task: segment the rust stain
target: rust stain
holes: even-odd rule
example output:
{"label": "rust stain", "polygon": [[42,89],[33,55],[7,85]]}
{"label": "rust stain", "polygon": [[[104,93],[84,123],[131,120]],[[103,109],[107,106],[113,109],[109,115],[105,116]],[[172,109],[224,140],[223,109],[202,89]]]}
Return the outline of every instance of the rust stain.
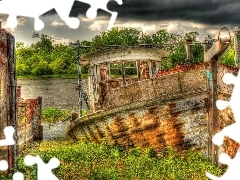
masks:
{"label": "rust stain", "polygon": [[236,154],[238,149],[240,148],[240,144],[233,140],[227,137],[226,138],[225,136],[223,145],[224,149],[224,152],[228,154],[231,158],[234,158]]}
{"label": "rust stain", "polygon": [[129,119],[132,125],[136,127],[138,127],[142,124],[138,121],[137,117],[135,117],[135,114],[133,113],[129,115]]}
{"label": "rust stain", "polygon": [[167,110],[170,114],[170,118],[166,120],[169,125],[169,127],[163,130],[166,132],[164,136],[165,142],[166,140],[166,145],[168,145],[172,147],[178,151],[179,151],[183,150],[184,138],[184,134],[181,130],[183,123],[181,123],[178,121],[178,117],[180,114],[180,112],[175,113],[171,113],[173,108],[177,106],[176,105],[175,103],[170,103],[167,109]]}
{"label": "rust stain", "polygon": [[[113,122],[108,129],[109,131],[111,128],[112,137],[115,141],[115,143],[125,146],[139,146],[145,148],[151,146],[154,150],[159,151],[163,150],[166,146],[170,146],[177,150],[183,150],[184,135],[181,131],[183,124],[179,122],[177,118],[180,113],[170,113],[175,106],[175,104],[171,103],[163,111],[159,111],[158,106],[150,107],[148,108],[148,112],[139,117],[138,117],[133,113],[130,114],[127,120],[119,116],[115,118]],[[166,119],[161,122],[160,116],[164,114],[170,114],[170,118]],[[125,123],[129,122],[130,124]]]}
{"label": "rust stain", "polygon": [[91,138],[94,142],[99,142],[98,138],[97,138],[91,128],[87,125],[87,129]]}
{"label": "rust stain", "polygon": [[118,144],[126,146],[132,146],[133,143],[132,142],[130,138],[129,137],[129,133],[127,132],[129,129],[129,127],[124,123],[126,122],[125,119],[119,116],[117,117],[113,120],[113,126],[111,126],[112,132],[114,132],[113,138],[116,139],[117,143]]}
{"label": "rust stain", "polygon": [[104,138],[105,137],[104,132],[102,132],[99,126],[95,124],[94,127],[94,129],[96,129],[97,134],[96,132],[97,139],[101,139],[100,140]]}

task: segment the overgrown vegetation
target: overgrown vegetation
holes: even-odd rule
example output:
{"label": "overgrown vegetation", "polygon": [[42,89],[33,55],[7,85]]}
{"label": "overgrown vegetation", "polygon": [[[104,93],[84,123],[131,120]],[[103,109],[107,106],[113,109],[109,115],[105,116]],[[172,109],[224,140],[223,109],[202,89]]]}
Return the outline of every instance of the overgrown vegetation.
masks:
{"label": "overgrown vegetation", "polygon": [[[64,75],[77,75],[76,58],[76,50],[72,47],[66,45],[60,44],[54,45],[51,37],[45,34],[39,35],[38,33],[34,33],[32,38],[39,38],[39,40],[36,44],[32,44],[29,46],[25,46],[23,42],[17,42],[16,47],[16,70],[18,76],[26,76],[59,75],[59,74]],[[87,75],[87,68],[82,66],[82,73]]]}
{"label": "overgrown vegetation", "polygon": [[42,122],[45,123],[43,122],[53,123],[63,119],[69,116],[69,111],[67,110],[63,110],[56,108],[49,108],[42,110]]}
{"label": "overgrown vegetation", "polygon": [[[70,118],[67,118],[73,113],[74,113],[78,114],[77,110],[75,108],[69,109],[61,109],[53,107],[51,108],[47,108],[42,110],[42,114],[41,121],[43,123],[54,123],[58,122],[62,120],[63,121]],[[86,116],[88,112],[87,110],[83,110],[83,117],[85,114]]]}
{"label": "overgrown vegetation", "polygon": [[[53,140],[49,141],[43,141],[40,146],[39,151],[35,151],[31,153],[32,155],[37,154],[47,163],[53,156],[59,159],[61,164],[58,168],[53,170],[53,172],[60,180],[77,180],[81,179],[98,180],[106,179],[113,180],[145,179],[168,180],[200,180],[209,179],[205,176],[206,171],[214,174],[217,176],[221,176],[225,170],[216,167],[210,164],[209,160],[197,152],[188,151],[183,154],[179,154],[168,148],[161,154],[157,154],[151,149],[142,149],[137,147],[126,150],[122,147],[114,146],[110,146],[104,143],[99,144],[95,143],[74,142],[69,140]],[[18,159],[19,171],[24,173],[26,179],[36,179],[36,172],[37,174],[36,166],[30,167],[25,166],[23,162],[23,156]]]}

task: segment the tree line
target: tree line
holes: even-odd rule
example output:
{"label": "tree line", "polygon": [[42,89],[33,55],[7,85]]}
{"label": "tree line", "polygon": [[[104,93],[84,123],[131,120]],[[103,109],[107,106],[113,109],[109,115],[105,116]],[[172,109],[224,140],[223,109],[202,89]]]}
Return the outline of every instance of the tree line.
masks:
{"label": "tree line", "polygon": [[[60,44],[54,45],[52,37],[34,32],[32,36],[34,38],[38,38],[38,42],[29,46],[25,46],[24,42],[16,42],[16,65],[17,75],[22,76],[32,75],[35,76],[61,74],[77,74],[76,49],[68,45]],[[104,31],[97,35],[90,41],[85,40],[79,43],[83,46],[90,46],[90,48],[84,48],[80,50],[80,55],[84,54],[104,46],[112,45],[131,46],[135,46],[141,44],[150,44],[165,45],[162,47],[171,52],[169,57],[163,62],[162,67],[164,69],[170,69],[183,62],[186,58],[185,41],[190,39],[194,42],[197,42],[198,32],[191,32],[183,34],[175,33],[170,33],[165,29],[161,29],[151,35],[146,34],[134,28],[113,28],[108,31]],[[194,44],[193,49],[194,62],[199,63],[203,62],[204,49],[201,44]],[[227,65],[234,65],[234,52],[232,48],[222,57],[221,62]],[[87,74],[87,67],[82,67],[82,73]]]}

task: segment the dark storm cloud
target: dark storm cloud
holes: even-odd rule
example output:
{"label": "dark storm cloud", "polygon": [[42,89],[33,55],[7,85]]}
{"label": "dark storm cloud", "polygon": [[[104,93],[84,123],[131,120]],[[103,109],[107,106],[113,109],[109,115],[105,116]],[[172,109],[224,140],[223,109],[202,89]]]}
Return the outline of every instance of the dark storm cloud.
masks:
{"label": "dark storm cloud", "polygon": [[[240,4],[239,0],[123,0],[123,5],[118,5],[116,1],[112,0],[108,2],[108,8],[113,11],[118,11],[118,20],[131,21],[137,20],[148,21],[176,20],[192,21],[200,23],[216,25],[225,24],[238,24],[240,19]],[[76,17],[81,14],[84,15],[90,6],[87,4],[82,3],[78,1],[75,1],[70,15]],[[105,15],[104,11],[98,11],[98,15]],[[47,13],[47,15],[51,14],[55,14],[55,11],[51,11]]]}
{"label": "dark storm cloud", "polygon": [[[74,1],[72,9],[70,13],[71,18],[72,17],[76,17],[80,15],[85,15],[87,11],[90,7],[91,6],[85,3],[83,3],[79,1]],[[55,15],[56,13],[56,11],[55,10],[51,10],[43,14],[43,16],[50,15]],[[98,10],[98,15],[104,15],[107,13],[104,13],[104,12],[100,10],[99,12]],[[113,7],[115,7],[113,3],[112,6]]]}
{"label": "dark storm cloud", "polygon": [[223,24],[240,24],[240,2],[237,0],[123,0],[123,6],[118,6],[114,3],[110,2],[108,5],[109,8],[118,12],[118,20],[137,20],[150,21],[173,20],[187,20],[196,22],[200,23],[216,25]]}
{"label": "dark storm cloud", "polygon": [[[137,20],[137,19],[150,21],[173,20],[187,20],[196,22],[201,23],[217,25],[220,24],[238,24],[240,19],[240,1],[222,0],[162,0],[125,0],[123,5],[115,7],[115,10],[119,12],[118,19],[133,19]],[[112,8],[111,4],[109,4],[109,8]]]}

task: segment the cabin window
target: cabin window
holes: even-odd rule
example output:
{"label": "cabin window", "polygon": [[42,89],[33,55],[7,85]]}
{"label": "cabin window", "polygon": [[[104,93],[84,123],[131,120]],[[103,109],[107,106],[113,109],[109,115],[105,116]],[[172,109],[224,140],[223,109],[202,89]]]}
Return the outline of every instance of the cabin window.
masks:
{"label": "cabin window", "polygon": [[110,66],[110,70],[111,78],[122,78],[123,77],[122,72],[122,64],[119,62],[115,62],[117,63],[111,63]]}
{"label": "cabin window", "polygon": [[155,77],[157,73],[157,67],[156,62],[153,62],[152,65],[152,73],[153,77]]}
{"label": "cabin window", "polygon": [[132,62],[124,62],[124,70],[125,76],[123,77],[128,78],[138,78],[138,74],[136,62],[134,61]]}

